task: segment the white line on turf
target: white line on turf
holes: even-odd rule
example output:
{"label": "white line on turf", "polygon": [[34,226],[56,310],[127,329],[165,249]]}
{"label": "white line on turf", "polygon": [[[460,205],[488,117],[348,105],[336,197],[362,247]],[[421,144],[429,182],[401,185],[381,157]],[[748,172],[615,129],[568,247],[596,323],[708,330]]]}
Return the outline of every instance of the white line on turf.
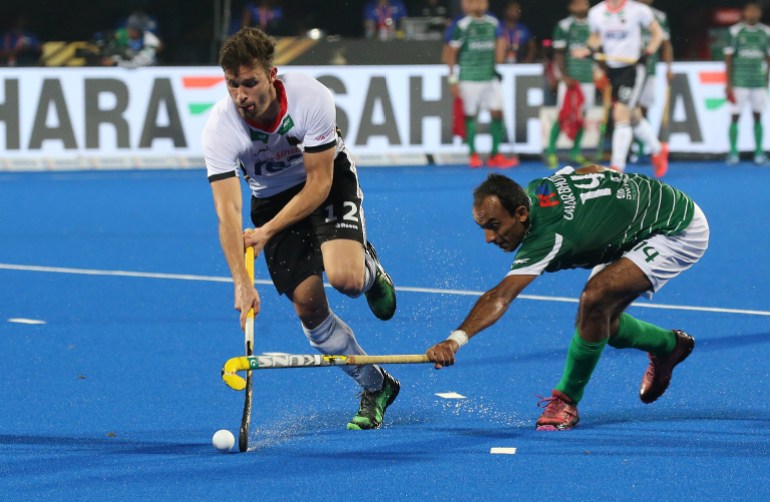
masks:
{"label": "white line on turf", "polygon": [[517,450],[517,448],[513,447],[492,447],[490,450],[490,454],[505,454],[512,455],[516,454]]}
{"label": "white line on turf", "polygon": [[442,398],[447,399],[464,399],[467,397],[455,392],[446,392],[444,393],[436,393],[435,395]]}
{"label": "white line on turf", "polygon": [[[228,277],[182,274],[124,271],[120,270],[108,270],[37,266],[0,263],[0,269],[19,271],[54,273],[100,276],[112,276],[157,279],[181,280],[207,282],[232,283],[232,279]],[[770,316],[770,311],[713,307],[644,303],[632,303],[633,307],[643,308],[715,313],[739,314],[744,315]],[[481,291],[398,286],[397,291],[404,292],[469,296],[480,296],[485,292]],[[554,296],[534,295],[522,294],[517,297],[524,300],[570,303],[579,303],[577,298]],[[268,285],[272,284],[270,280],[258,279],[257,284]],[[329,283],[324,286],[330,288]]]}
{"label": "white line on turf", "polygon": [[24,324],[35,325],[39,325],[46,324],[46,321],[42,320],[25,318],[7,318],[7,322],[13,323]]}

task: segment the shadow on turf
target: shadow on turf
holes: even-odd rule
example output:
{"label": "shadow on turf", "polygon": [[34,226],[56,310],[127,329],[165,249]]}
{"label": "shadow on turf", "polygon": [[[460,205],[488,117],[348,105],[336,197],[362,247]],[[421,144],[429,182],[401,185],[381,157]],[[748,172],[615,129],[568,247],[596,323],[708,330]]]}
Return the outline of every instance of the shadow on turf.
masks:
{"label": "shadow on turf", "polygon": [[725,350],[748,346],[770,343],[770,333],[745,334],[741,335],[721,336],[717,338],[706,339],[699,341],[695,332],[696,346],[695,350],[709,351],[714,350]]}
{"label": "shadow on turf", "polygon": [[25,445],[30,446],[63,446],[73,451],[82,450],[92,451],[97,449],[117,453],[166,454],[191,454],[200,453],[204,447],[208,450],[209,444],[194,444],[150,442],[134,441],[116,438],[103,438],[56,436],[7,435],[0,435],[0,445],[19,446]]}

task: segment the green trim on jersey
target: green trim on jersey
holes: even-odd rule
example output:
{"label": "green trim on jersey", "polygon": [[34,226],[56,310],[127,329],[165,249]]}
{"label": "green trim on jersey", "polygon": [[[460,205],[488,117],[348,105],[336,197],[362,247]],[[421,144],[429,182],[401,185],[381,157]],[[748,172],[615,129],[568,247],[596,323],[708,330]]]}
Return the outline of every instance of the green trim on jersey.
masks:
{"label": "green trim on jersey", "polygon": [[479,19],[472,16],[467,16],[458,21],[455,26],[452,35],[451,46],[459,49],[457,62],[460,69],[458,78],[462,81],[489,81],[495,78],[495,56],[497,40],[499,36],[499,22],[494,16],[485,15]]}
{"label": "green trim on jersey", "polygon": [[585,48],[590,34],[590,29],[587,18],[581,20],[573,16],[570,16],[559,21],[555,27],[553,37],[553,45],[554,49],[563,49],[567,75],[571,78],[575,79],[581,83],[593,83],[593,62],[591,58],[575,58],[571,56],[572,51],[579,48]]}
{"label": "green trim on jersey", "polygon": [[572,268],[588,268],[617,260],[626,252],[653,234],[675,235],[683,231],[693,219],[695,204],[686,194],[664,183],[636,173],[626,174],[608,170],[599,173],[577,174],[573,170],[565,169],[549,177],[533,180],[526,189],[531,201],[530,226],[515,257],[511,270],[523,275],[538,275],[544,271],[551,272]]}
{"label": "green trim on jersey", "polygon": [[[663,40],[670,40],[670,28],[667,16],[664,12],[654,8],[651,8],[654,16],[662,28],[664,35]],[[647,68],[647,76],[655,75],[656,71],[656,65],[660,59],[660,48],[656,53],[648,57]],[[642,46],[646,48],[651,38],[651,33],[647,27],[642,27]]]}
{"label": "green trim on jersey", "polygon": [[767,57],[770,52],[770,27],[760,23],[753,26],[749,26],[742,22],[729,27],[728,45],[724,48],[724,53],[733,56],[731,82],[734,87],[749,88],[761,88],[767,86]]}

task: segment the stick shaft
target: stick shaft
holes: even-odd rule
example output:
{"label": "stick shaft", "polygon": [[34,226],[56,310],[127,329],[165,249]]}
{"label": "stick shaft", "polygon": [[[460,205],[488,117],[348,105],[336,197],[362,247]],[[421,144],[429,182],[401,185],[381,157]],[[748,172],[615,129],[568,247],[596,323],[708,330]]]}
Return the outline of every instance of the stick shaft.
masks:
{"label": "stick shaft", "polygon": [[[306,355],[287,354],[283,355],[258,355],[245,358],[247,361],[239,361],[237,371],[251,369],[269,369],[315,367],[363,365],[376,364],[416,364],[430,362],[426,356],[422,354],[400,355],[330,355],[310,354]],[[245,363],[249,367],[244,367]]]}
{"label": "stick shaft", "polygon": [[[245,383],[245,398],[241,424],[239,431],[239,452],[245,452],[248,450],[248,442],[252,405],[252,396],[253,380],[252,373],[249,369]],[[252,307],[247,314],[244,332],[244,338],[246,357],[253,357],[254,329],[254,311]],[[253,285],[255,276],[254,271],[254,248],[250,246],[246,248],[244,257],[245,265],[249,278],[251,284]]]}
{"label": "stick shaft", "polygon": [[419,364],[432,362],[423,354],[393,355],[355,355],[347,356],[341,355],[299,354],[283,354],[279,355],[270,355],[242,356],[229,359],[225,364],[222,370],[222,377],[226,384],[236,390],[242,390],[247,387],[247,382],[237,372],[244,371],[250,374],[252,370],[341,366],[380,364]]}
{"label": "stick shaft", "polygon": [[617,56],[609,55],[602,53],[595,53],[594,57],[597,61],[612,62],[617,62],[622,63],[633,64],[637,62],[639,58],[634,58],[622,56]]}

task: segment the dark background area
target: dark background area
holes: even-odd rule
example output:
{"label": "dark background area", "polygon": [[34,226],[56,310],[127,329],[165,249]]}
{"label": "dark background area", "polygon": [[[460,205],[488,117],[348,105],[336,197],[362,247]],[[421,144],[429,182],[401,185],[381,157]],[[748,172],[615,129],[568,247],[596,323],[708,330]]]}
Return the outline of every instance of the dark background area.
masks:
{"label": "dark background area", "polygon": [[[212,55],[216,45],[214,23],[216,2],[212,0],[117,0],[107,3],[98,3],[93,0],[3,0],[0,4],[0,23],[6,24],[18,13],[25,15],[29,29],[37,34],[42,41],[71,41],[92,39],[95,32],[113,28],[137,7],[157,17],[160,35],[166,46],[162,56],[164,64],[204,64],[213,63]],[[283,8],[285,20],[274,35],[295,35],[303,33],[310,28],[320,28],[326,33],[352,38],[363,36],[362,13],[367,0],[284,0],[273,2]],[[745,1],[723,0],[656,0],[654,6],[668,13],[673,35],[672,39],[678,59],[701,59],[708,56],[703,49],[703,40],[708,38],[712,9],[719,7],[740,7]],[[522,22],[528,25],[539,39],[550,38],[555,23],[566,15],[567,0],[521,0],[523,11]],[[491,11],[499,15],[507,2],[502,0],[490,0]],[[404,0],[408,11],[415,12],[423,0]],[[444,0],[454,13],[460,0]],[[243,0],[233,0],[236,17]],[[770,0],[764,0],[766,15],[770,12]]]}

